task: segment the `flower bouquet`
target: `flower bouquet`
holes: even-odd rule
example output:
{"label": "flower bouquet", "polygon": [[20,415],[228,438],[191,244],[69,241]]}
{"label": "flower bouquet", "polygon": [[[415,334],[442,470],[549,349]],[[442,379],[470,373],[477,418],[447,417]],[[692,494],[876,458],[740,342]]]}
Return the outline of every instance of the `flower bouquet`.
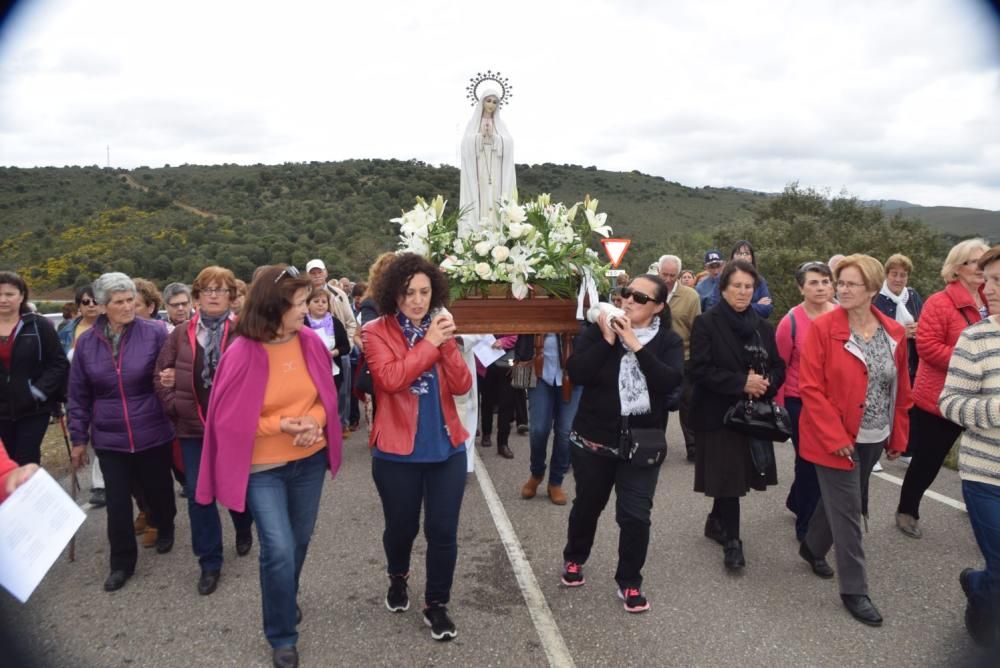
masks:
{"label": "flower bouquet", "polygon": [[491,285],[503,285],[516,300],[522,300],[539,287],[548,295],[565,299],[575,297],[582,283],[590,278],[599,286],[607,288],[604,271],[609,267],[589,244],[592,235],[608,236],[612,230],[606,223],[607,213],[597,213],[598,200],[588,197],[569,208],[561,203],[552,204],[550,195],[544,194],[524,204],[518,204],[516,190],[510,200],[499,201],[494,220],[484,219],[478,229],[460,230],[458,222],[462,212],[445,215],[446,203],[440,195],[429,202],[418,196],[415,207],[391,221],[400,225],[400,250],[421,254],[438,264],[450,279],[452,299],[489,294]]}

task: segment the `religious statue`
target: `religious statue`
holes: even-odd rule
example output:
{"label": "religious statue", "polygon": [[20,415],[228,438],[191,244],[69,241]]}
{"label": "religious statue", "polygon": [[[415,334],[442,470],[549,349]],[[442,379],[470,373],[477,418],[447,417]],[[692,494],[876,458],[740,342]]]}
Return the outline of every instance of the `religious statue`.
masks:
{"label": "religious statue", "polygon": [[510,86],[505,77],[490,71],[472,78],[467,90],[474,107],[474,111],[462,138],[461,157],[460,209],[464,212],[459,222],[459,232],[480,229],[483,220],[495,221],[497,203],[502,200],[511,197],[516,187],[512,137],[500,117],[500,108],[511,95]]}

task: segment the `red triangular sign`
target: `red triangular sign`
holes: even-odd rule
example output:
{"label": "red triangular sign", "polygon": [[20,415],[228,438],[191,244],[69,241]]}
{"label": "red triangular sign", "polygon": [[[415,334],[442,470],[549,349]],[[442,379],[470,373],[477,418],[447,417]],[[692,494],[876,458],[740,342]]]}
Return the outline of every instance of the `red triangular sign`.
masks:
{"label": "red triangular sign", "polygon": [[612,267],[617,268],[622,260],[631,243],[631,239],[611,238],[601,240]]}

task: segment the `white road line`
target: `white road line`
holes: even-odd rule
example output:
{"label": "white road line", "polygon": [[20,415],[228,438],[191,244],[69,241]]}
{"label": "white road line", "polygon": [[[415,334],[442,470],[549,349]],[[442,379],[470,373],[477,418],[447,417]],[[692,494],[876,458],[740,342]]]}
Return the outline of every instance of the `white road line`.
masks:
{"label": "white road line", "polygon": [[575,664],[563,637],[537,581],[532,569],[484,464],[473,446],[471,453],[475,459],[474,470],[498,532],[507,554],[531,617],[550,665],[557,668],[574,668]]}
{"label": "white road line", "polygon": [[[963,512],[967,512],[966,505],[947,496],[929,489],[925,491],[924,496],[933,499],[951,507],[959,510]],[[898,486],[902,486],[903,479],[884,472],[874,472],[872,475],[892,483]]]}

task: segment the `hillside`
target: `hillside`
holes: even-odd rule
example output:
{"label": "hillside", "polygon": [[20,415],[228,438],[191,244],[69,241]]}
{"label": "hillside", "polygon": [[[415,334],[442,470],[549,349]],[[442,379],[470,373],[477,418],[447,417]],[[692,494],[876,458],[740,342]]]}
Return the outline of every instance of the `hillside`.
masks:
{"label": "hillside", "polygon": [[[61,293],[113,268],[162,283],[176,280],[190,282],[201,267],[215,263],[231,268],[246,280],[257,265],[287,261],[302,267],[310,257],[324,257],[332,274],[362,277],[376,254],[396,247],[396,230],[389,220],[413,205],[413,196],[443,194],[451,207],[458,207],[458,169],[399,160],[350,160],[341,162],[240,166],[236,165],[143,167],[130,171],[85,167],[21,169],[0,167],[0,267],[21,271],[37,293]],[[765,194],[730,188],[693,188],[637,172],[612,172],[590,167],[548,164],[517,166],[521,198],[549,191],[555,201],[576,202],[588,193],[598,198],[616,235],[634,240],[622,267],[633,274],[642,271],[661,253],[671,251],[681,256],[686,266],[700,267],[703,252],[711,246],[727,250],[735,239],[746,238],[761,246],[764,273],[786,275],[802,259],[824,258],[842,250],[864,250],[881,258],[899,250],[923,259],[915,282],[931,289],[944,240],[916,222],[915,211],[934,212],[928,224],[954,232],[956,221],[964,221],[996,239],[1000,226],[989,226],[990,216],[999,214],[947,207],[906,208],[890,218],[879,208],[846,197],[828,200],[813,191],[800,191],[794,184],[781,194]],[[790,286],[782,301],[796,301],[798,293]]]}
{"label": "hillside", "polygon": [[[345,162],[242,166],[231,165],[140,168],[129,172],[91,167],[41,168],[36,169],[0,168],[0,219],[5,233],[0,246],[0,265],[22,271],[38,289],[46,290],[83,283],[111,267],[158,281],[190,280],[198,269],[215,261],[230,267],[246,279],[257,265],[287,260],[301,266],[312,256],[325,257],[332,272],[361,276],[374,256],[395,246],[396,231],[388,220],[412,205],[414,195],[444,194],[452,207],[458,206],[458,169],[447,166],[436,167],[413,161],[354,160]],[[686,236],[691,229],[709,230],[734,220],[749,219],[752,207],[764,197],[730,189],[692,188],[635,172],[616,173],[573,165],[518,165],[519,189],[523,197],[550,191],[555,199],[573,203],[588,193],[599,198],[617,235],[634,238],[626,265],[643,266],[660,253],[665,238]],[[688,253],[692,262],[705,249],[693,245]]]}
{"label": "hillside", "polygon": [[883,202],[882,207],[889,216],[900,210],[908,217],[920,220],[946,234],[956,236],[983,236],[989,239],[997,240],[1000,236],[1000,212],[973,208],[941,206],[928,207],[898,202]]}

